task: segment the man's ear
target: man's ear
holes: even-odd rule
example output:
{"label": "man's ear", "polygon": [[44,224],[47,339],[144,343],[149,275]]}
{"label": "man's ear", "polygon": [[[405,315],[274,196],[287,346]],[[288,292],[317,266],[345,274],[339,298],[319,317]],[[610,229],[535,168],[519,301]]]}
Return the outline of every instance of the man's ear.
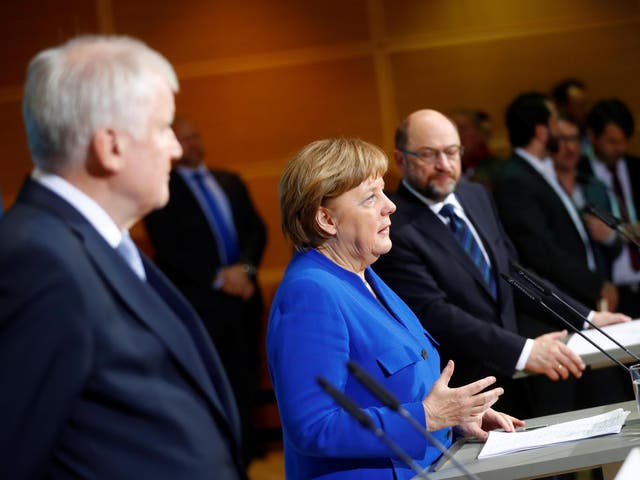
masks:
{"label": "man's ear", "polygon": [[113,129],[103,128],[96,131],[93,136],[90,143],[90,147],[95,167],[109,173],[115,173],[122,169],[124,164],[123,149],[125,140],[122,134]]}
{"label": "man's ear", "polygon": [[545,145],[546,145],[550,135],[550,129],[548,125],[540,124],[536,124],[534,131],[534,138],[538,140]]}
{"label": "man's ear", "polygon": [[336,227],[333,218],[329,209],[321,205],[316,211],[315,220],[318,225],[323,231],[332,236],[336,234]]}
{"label": "man's ear", "polygon": [[394,152],[394,159],[399,169],[404,173],[406,172],[406,159],[404,154],[397,149],[395,149]]}

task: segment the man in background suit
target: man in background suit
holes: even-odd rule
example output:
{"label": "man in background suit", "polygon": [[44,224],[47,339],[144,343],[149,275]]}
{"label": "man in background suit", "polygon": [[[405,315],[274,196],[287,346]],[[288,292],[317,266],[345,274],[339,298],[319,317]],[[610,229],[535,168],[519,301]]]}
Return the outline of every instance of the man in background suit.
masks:
{"label": "man in background suit", "polygon": [[[404,176],[397,192],[391,197],[397,208],[391,225],[392,250],[374,263],[374,269],[405,301],[440,344],[442,360],[455,359],[456,371],[452,381],[459,386],[478,376],[496,375],[505,389],[501,405],[519,414],[529,414],[525,392],[518,392],[523,385],[509,380],[518,369],[545,374],[551,380],[566,379],[571,374],[579,377],[585,364],[561,342],[567,332],[555,331],[530,340],[519,333],[513,293],[510,286],[500,280],[500,273],[511,273],[510,263],[517,258],[514,249],[502,229],[489,194],[481,185],[459,180],[461,168],[460,138],[452,121],[440,113],[432,110],[420,110],[408,116],[397,130],[395,158]],[[451,228],[452,216],[447,210],[453,210],[456,222],[463,221],[477,247],[474,254],[484,257],[483,267],[489,265],[489,274],[485,276],[470,254],[458,240]],[[623,319],[609,314],[595,314],[595,320],[600,324]],[[580,307],[585,314],[589,309]]]}
{"label": "man in background suit", "polygon": [[[597,245],[592,241],[591,223],[586,223],[581,212],[558,180],[549,152],[558,150],[558,117],[555,107],[549,98],[537,91],[518,95],[507,108],[506,125],[514,151],[511,159],[497,180],[493,191],[501,221],[524,262],[592,309],[602,307],[613,312],[618,306],[618,289],[608,278],[607,269],[598,265]],[[564,398],[566,408],[585,407],[628,400],[631,392],[628,386],[628,374],[614,366],[606,370],[589,370],[577,387],[566,391],[563,395],[551,393],[553,387],[540,386],[539,390],[549,392],[543,401],[555,398],[561,403]],[[536,317],[520,323],[522,331],[528,335],[537,335],[551,327],[544,317]],[[585,387],[589,395],[574,394]],[[541,383],[540,379],[531,379],[532,383]],[[575,401],[570,401],[571,395],[575,395]],[[592,218],[592,223],[601,223]]]}
{"label": "man in background suit", "polygon": [[[557,148],[551,154],[557,179],[563,190],[567,193],[578,209],[582,212],[586,206],[594,206],[606,212],[611,210],[606,186],[593,176],[584,174],[577,169],[580,156],[580,138],[578,125],[562,115],[557,122]],[[588,213],[583,213],[583,218],[593,241],[594,253],[598,269],[607,279],[611,281],[611,268],[612,262],[620,253],[622,245],[615,231],[595,216]]]}
{"label": "man in background suit", "polygon": [[0,221],[0,365],[0,383],[6,390],[0,398],[0,477],[15,479],[42,478],[246,479],[241,464],[239,419],[222,365],[197,315],[154,265],[140,255],[128,235],[128,228],[152,209],[163,206],[168,200],[168,178],[172,160],[181,156],[181,148],[170,127],[174,113],[174,93],[179,88],[175,72],[166,59],[137,40],[124,37],[81,37],[39,53],[30,63],[23,102],[23,114],[35,170],[25,182],[16,201]]}
{"label": "man in background suit", "polygon": [[[589,113],[587,118],[588,130],[591,146],[579,164],[579,169],[587,175],[594,176],[607,185],[612,214],[626,224],[636,225],[637,231],[640,209],[640,158],[628,154],[628,143],[634,132],[634,120],[630,110],[622,101],[614,98],[598,101]],[[627,243],[613,264],[612,278],[618,289],[620,305],[619,310],[628,314],[635,318],[640,317],[640,254],[637,246]]]}
{"label": "man in background suit", "polygon": [[260,362],[259,347],[261,316],[263,304],[255,273],[264,252],[266,241],[266,229],[251,200],[246,187],[238,175],[224,170],[209,170],[203,162],[204,150],[199,134],[187,118],[179,117],[174,122],[173,129],[183,149],[183,154],[172,172],[169,184],[170,198],[168,205],[144,218],[146,227],[155,252],[155,261],[160,268],[178,287],[199,313],[219,353],[227,373],[239,407],[243,430],[243,445],[246,463],[250,461],[255,447],[251,428],[252,416]]}
{"label": "man in background suit", "polygon": [[556,149],[557,113],[551,101],[541,93],[533,92],[520,95],[507,108],[506,122],[513,151],[512,157],[495,183],[493,192],[501,221],[524,263],[594,310],[602,302],[606,302],[607,309],[615,311],[617,307],[617,289],[598,268],[594,249],[588,228],[575,204],[558,182],[548,148]]}

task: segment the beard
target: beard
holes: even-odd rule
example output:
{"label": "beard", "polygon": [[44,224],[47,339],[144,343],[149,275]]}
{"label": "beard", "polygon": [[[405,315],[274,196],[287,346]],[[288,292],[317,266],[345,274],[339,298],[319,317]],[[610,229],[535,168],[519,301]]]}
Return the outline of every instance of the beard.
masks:
{"label": "beard", "polygon": [[419,193],[426,198],[433,201],[438,202],[443,201],[448,195],[454,191],[457,183],[454,179],[450,187],[444,189],[435,185],[433,182],[429,182],[424,186],[419,186],[410,180],[408,180],[410,185]]}

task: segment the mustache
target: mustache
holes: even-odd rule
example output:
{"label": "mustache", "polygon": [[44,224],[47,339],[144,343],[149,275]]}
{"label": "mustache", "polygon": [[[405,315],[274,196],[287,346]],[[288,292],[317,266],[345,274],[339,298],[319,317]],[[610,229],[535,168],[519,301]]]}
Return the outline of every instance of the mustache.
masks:
{"label": "mustache", "polygon": [[[418,192],[426,198],[436,201],[440,201],[445,193],[432,182],[430,180],[425,187],[421,187],[413,186]],[[454,176],[450,176],[454,183],[450,190],[446,192],[446,194],[454,190],[457,185],[457,181]]]}

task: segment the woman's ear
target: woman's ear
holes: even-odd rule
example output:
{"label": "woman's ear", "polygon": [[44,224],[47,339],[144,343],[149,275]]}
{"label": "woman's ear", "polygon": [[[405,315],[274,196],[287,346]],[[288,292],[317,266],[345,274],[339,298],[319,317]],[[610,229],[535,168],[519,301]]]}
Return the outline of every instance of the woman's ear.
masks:
{"label": "woman's ear", "polygon": [[336,226],[330,210],[323,206],[319,206],[316,212],[315,218],[316,222],[321,229],[328,234],[332,236],[336,234]]}
{"label": "woman's ear", "polygon": [[113,129],[103,128],[96,131],[93,136],[90,143],[91,155],[97,167],[109,173],[114,173],[120,170],[124,166],[123,145],[124,137]]}

